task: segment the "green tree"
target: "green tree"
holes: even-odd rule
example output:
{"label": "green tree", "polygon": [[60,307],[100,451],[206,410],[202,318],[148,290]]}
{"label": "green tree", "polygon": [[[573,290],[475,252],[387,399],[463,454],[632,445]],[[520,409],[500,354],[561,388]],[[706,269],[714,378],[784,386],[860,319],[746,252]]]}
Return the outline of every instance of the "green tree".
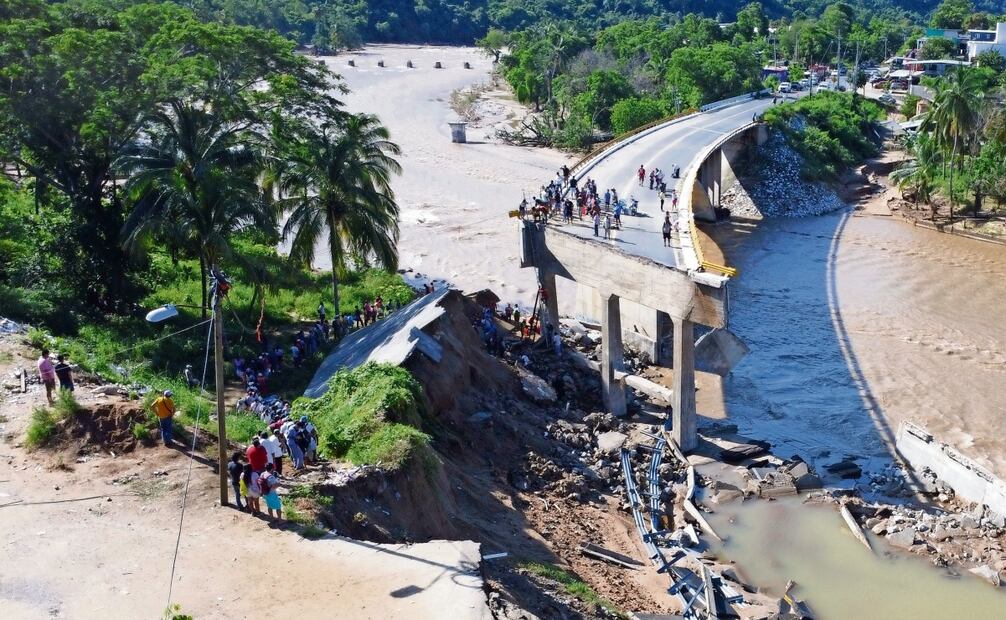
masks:
{"label": "green tree", "polygon": [[936,206],[931,201],[936,179],[939,173],[939,167],[941,156],[935,140],[925,133],[919,133],[910,141],[908,150],[914,157],[899,165],[890,175],[891,179],[902,189],[911,188],[914,195],[914,201],[917,205],[919,201],[931,205],[931,219],[935,222],[936,212]]}
{"label": "green tree", "polygon": [[650,98],[628,98],[617,102],[611,109],[611,126],[615,134],[622,134],[666,116],[663,104],[658,100]]}
{"label": "green tree", "polygon": [[844,2],[835,2],[827,7],[824,11],[820,20],[820,25],[832,36],[845,40],[851,31],[855,18],[854,11],[850,5]]}
{"label": "green tree", "polygon": [[1006,68],[1006,59],[996,50],[991,49],[981,52],[976,58],[978,67],[992,69],[995,73],[1002,73]]}
{"label": "green tree", "polygon": [[136,252],[148,241],[163,243],[174,249],[191,252],[199,258],[203,285],[202,294],[203,317],[207,307],[207,272],[232,254],[230,242],[235,233],[245,229],[276,230],[275,218],[263,199],[256,181],[259,172],[261,138],[242,125],[231,123],[204,106],[175,101],[154,113],[150,127],[117,162],[120,171],[129,176],[125,189],[133,208],[123,228],[126,247]]}
{"label": "green tree", "polygon": [[964,67],[959,67],[938,83],[931,108],[927,112],[920,129],[931,132],[938,148],[950,156],[943,160],[949,164],[949,186],[951,205],[954,199],[953,183],[955,170],[959,165],[959,155],[971,152],[975,145],[978,131],[982,128],[985,109],[985,92],[982,86],[980,75],[974,70]]}
{"label": "green tree", "polygon": [[282,232],[283,239],[290,241],[290,260],[297,264],[308,265],[313,261],[316,246],[324,239],[332,266],[333,303],[336,309],[340,308],[339,282],[348,269],[352,258],[374,259],[378,265],[390,270],[397,268],[398,255],[397,250],[399,208],[390,185],[391,176],[402,171],[395,157],[401,153],[399,147],[389,140],[388,132],[373,115],[345,115],[338,123],[314,129],[304,125],[289,135],[282,154],[290,161],[290,169],[280,183],[289,197],[278,202],[289,214]]}
{"label": "green tree", "polygon": [[968,0],[944,0],[937,8],[934,12],[930,20],[930,26],[934,28],[949,29],[958,29],[962,28],[965,21],[974,11],[972,3]]}
{"label": "green tree", "polygon": [[503,50],[506,46],[508,42],[508,36],[504,31],[493,28],[487,32],[485,36],[478,40],[476,44],[484,53],[493,58],[493,64],[498,63]]}
{"label": "green tree", "polygon": [[757,38],[765,38],[768,34],[768,19],[760,2],[751,2],[738,11],[732,30],[733,35],[740,35],[745,41],[753,41]]}
{"label": "green tree", "polygon": [[928,37],[922,47],[920,57],[924,60],[935,60],[951,58],[956,50],[953,42],[948,39],[940,37]]}

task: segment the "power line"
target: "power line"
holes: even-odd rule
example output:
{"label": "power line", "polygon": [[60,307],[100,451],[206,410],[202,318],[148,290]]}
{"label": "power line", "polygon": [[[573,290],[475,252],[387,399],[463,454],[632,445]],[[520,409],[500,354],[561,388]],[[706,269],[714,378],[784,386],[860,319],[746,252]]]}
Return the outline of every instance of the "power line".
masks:
{"label": "power line", "polygon": [[[187,494],[191,478],[192,466],[195,460],[194,454],[199,428],[199,419],[201,411],[201,399],[196,400],[196,416],[192,434],[192,442],[189,455],[189,460],[183,492],[181,505],[181,509],[169,580],[166,609],[170,607],[173,590],[174,577],[176,570],[177,561],[186,507]],[[211,338],[213,333],[213,321],[216,316],[219,305],[215,303],[210,320],[210,327],[207,332],[205,348],[204,363],[200,385],[200,394],[205,386]],[[222,386],[217,385],[216,389],[221,390]]]}

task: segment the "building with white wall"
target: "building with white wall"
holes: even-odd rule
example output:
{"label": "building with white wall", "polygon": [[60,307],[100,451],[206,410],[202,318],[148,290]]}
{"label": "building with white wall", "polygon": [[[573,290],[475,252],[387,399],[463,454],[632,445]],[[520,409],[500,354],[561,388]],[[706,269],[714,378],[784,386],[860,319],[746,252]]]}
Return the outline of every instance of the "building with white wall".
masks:
{"label": "building with white wall", "polygon": [[988,50],[995,50],[1006,58],[1006,23],[997,23],[995,31],[970,31],[974,35],[967,41],[966,48],[967,58],[972,61],[981,53]]}

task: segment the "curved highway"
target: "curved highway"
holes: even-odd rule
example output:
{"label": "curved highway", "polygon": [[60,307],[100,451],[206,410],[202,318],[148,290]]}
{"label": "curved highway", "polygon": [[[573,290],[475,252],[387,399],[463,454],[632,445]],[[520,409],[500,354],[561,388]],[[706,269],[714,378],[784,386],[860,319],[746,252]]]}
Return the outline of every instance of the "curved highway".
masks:
{"label": "curved highway", "polygon": [[[668,192],[673,188],[681,195],[681,184],[691,166],[700,163],[694,161],[704,149],[721,136],[751,123],[753,118],[772,105],[772,98],[749,99],[714,111],[699,113],[664,125],[650,132],[629,138],[590,161],[575,174],[581,186],[586,179],[593,179],[603,200],[605,189],[614,188],[627,205],[634,196],[640,203],[637,217],[622,213],[622,230],[612,229],[611,241],[603,241],[603,230],[597,240],[615,245],[621,251],[653,260],[674,268],[685,270],[678,236],[689,234],[687,213],[678,214],[679,233],[672,236],[672,247],[664,247],[662,240],[663,213],[659,209],[658,191],[649,189],[649,171],[655,167],[664,171]],[[564,231],[582,237],[595,239],[590,221],[574,219],[574,224],[561,227]],[[647,173],[643,187],[639,185],[636,173],[641,164]],[[680,179],[670,178],[675,164],[681,168]],[[663,208],[670,211],[671,201],[669,195]]]}

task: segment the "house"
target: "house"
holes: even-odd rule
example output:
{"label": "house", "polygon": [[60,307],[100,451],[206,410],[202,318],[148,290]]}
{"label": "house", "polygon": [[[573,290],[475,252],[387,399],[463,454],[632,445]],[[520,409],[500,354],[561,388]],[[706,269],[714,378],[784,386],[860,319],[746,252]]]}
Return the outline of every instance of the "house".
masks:
{"label": "house", "polygon": [[1006,58],[1006,23],[997,23],[995,31],[968,31],[974,34],[971,39],[967,42],[967,49],[966,53],[969,60],[973,60],[981,53],[988,50],[995,50]]}

